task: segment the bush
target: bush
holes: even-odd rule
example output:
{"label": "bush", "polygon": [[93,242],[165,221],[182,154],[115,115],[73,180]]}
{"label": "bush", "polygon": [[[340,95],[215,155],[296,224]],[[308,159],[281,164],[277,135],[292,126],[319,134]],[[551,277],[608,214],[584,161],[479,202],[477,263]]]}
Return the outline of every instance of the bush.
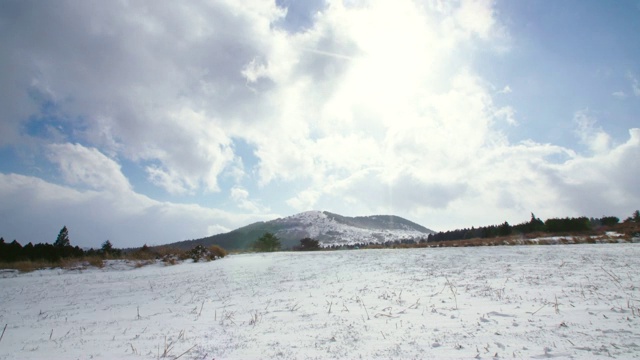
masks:
{"label": "bush", "polygon": [[202,260],[210,261],[225,257],[227,255],[227,251],[217,245],[213,245],[206,249],[203,245],[198,245],[188,252],[188,257],[192,259],[195,262]]}
{"label": "bush", "polygon": [[209,256],[208,250],[203,247],[205,246],[199,245],[198,245],[188,252],[188,256],[195,262],[197,262],[202,259],[207,259]]}
{"label": "bush", "polygon": [[211,245],[209,248],[210,256],[211,256],[210,260],[215,260],[217,259],[222,258],[228,255],[227,251],[221,247],[217,245]]}

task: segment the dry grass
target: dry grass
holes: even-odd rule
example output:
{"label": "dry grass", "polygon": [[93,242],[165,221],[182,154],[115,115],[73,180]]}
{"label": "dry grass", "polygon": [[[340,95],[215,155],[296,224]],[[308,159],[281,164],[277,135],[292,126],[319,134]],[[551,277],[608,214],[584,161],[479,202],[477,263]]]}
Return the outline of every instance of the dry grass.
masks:
{"label": "dry grass", "polygon": [[221,247],[217,245],[213,245],[208,248],[208,249],[210,253],[214,258],[214,259],[218,258],[222,258],[228,255],[228,252],[224,249]]}
{"label": "dry grass", "polygon": [[100,268],[104,267],[103,259],[97,256],[92,256],[90,257],[62,259],[55,262],[51,262],[43,260],[39,260],[33,261],[29,260],[13,262],[0,262],[0,269],[13,269],[22,272],[30,272],[43,269],[60,268],[69,270],[80,269],[84,269],[88,267],[95,267]]}
{"label": "dry grass", "polygon": [[627,222],[629,223],[624,223],[618,224],[610,229],[613,231],[615,231],[626,235],[627,236],[631,237],[635,235],[640,234],[640,223],[632,222]]}
{"label": "dry grass", "polygon": [[157,259],[159,255],[154,251],[150,249],[146,250],[137,250],[123,255],[124,258],[131,260],[144,261],[153,260]]}
{"label": "dry grass", "polygon": [[136,262],[136,267],[141,267],[147,265],[152,264],[157,260],[161,260],[166,265],[174,265],[188,258],[189,258],[188,252],[184,250],[172,247],[164,246],[160,246],[156,247],[144,247],[135,251],[123,254],[122,258]]}
{"label": "dry grass", "polygon": [[134,266],[136,268],[140,268],[145,266],[150,265],[155,263],[155,259],[153,260],[136,260]]}
{"label": "dry grass", "polygon": [[0,269],[10,269],[17,270],[21,272],[29,272],[41,269],[52,268],[57,266],[53,263],[45,261],[32,261],[26,260],[28,261],[6,262],[0,262]]}
{"label": "dry grass", "polygon": [[[101,255],[87,256],[76,258],[66,258],[53,262],[42,260],[33,261],[29,260],[12,262],[0,262],[0,269],[8,269],[17,270],[21,272],[29,272],[41,269],[60,268],[70,270],[82,270],[90,267],[101,268],[105,267],[105,260],[111,260],[115,259],[132,261],[134,267],[138,268],[144,266],[154,264],[157,260],[161,260],[165,265],[174,265],[190,258],[190,251],[164,246],[151,248],[146,246],[137,250],[123,253],[115,257],[110,255],[105,256]],[[207,248],[207,260],[215,260],[227,256],[228,252],[219,246],[214,245]]]}
{"label": "dry grass", "polygon": [[104,266],[104,259],[100,257],[96,256],[91,256],[93,257],[85,257],[84,260],[87,263],[91,266],[98,268],[103,268]]}

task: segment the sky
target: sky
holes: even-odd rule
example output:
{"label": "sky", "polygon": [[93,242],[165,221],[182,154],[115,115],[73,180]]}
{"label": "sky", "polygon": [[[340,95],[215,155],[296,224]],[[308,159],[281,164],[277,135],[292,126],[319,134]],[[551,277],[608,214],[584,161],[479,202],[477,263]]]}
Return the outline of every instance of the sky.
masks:
{"label": "sky", "polygon": [[62,226],[68,226],[72,246],[97,247],[108,239],[117,247],[157,245],[230,231],[241,226],[311,210],[324,210],[348,216],[395,214],[437,231],[529,220],[532,211],[538,218],[614,215],[624,219],[640,206],[640,7],[640,1],[559,0],[552,1],[275,0],[151,1],[1,0],[0,11],[0,234],[6,241],[53,242]]}

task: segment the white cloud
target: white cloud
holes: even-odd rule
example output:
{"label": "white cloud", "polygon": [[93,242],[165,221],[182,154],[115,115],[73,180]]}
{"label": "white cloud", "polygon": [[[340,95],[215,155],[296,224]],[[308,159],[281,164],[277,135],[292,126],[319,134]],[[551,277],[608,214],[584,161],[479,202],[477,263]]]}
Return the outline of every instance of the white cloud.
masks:
{"label": "white cloud", "polygon": [[49,151],[48,158],[54,163],[58,165],[64,179],[69,185],[77,185],[95,190],[101,190],[119,193],[126,192],[131,190],[131,186],[126,178],[122,173],[120,167],[116,162],[102,154],[100,151],[94,148],[87,148],[79,144],[74,144],[67,143],[63,144],[53,144],[48,147]]}
{"label": "white cloud", "polygon": [[455,11],[454,16],[460,29],[464,30],[468,34],[474,34],[484,39],[490,38],[491,32],[495,30],[495,26],[496,21],[493,12],[492,6],[488,6],[490,2],[479,0],[464,0],[460,2],[460,7]]}
{"label": "white cloud", "polygon": [[[426,136],[459,139],[450,135],[454,127],[461,138],[469,134],[474,141],[485,142],[486,127],[476,127],[459,118],[450,123],[449,118],[462,115],[459,104],[448,101],[462,91],[469,102],[479,100],[475,75],[451,63],[451,50],[476,38],[490,40],[496,23],[490,3],[464,1],[459,6],[376,1],[348,6],[332,1],[307,31],[291,34],[270,26],[286,14],[274,5],[244,6],[227,1],[214,4],[195,2],[189,6],[163,4],[149,9],[138,2],[122,9],[120,4],[99,4],[102,16],[94,17],[95,9],[61,1],[60,8],[71,7],[73,11],[56,11],[36,28],[36,34],[24,35],[23,43],[30,44],[36,35],[46,41],[29,50],[43,54],[42,61],[33,65],[37,89],[53,98],[74,100],[56,102],[78,129],[81,138],[108,155],[145,163],[150,182],[172,194],[193,194],[200,190],[219,191],[218,177],[233,168],[237,158],[231,138],[238,137],[255,147],[261,185],[277,180],[292,181],[325,178],[390,161],[396,154],[387,150],[403,146],[394,142],[426,129]],[[70,61],[76,52],[50,45],[63,42],[57,35],[69,36],[66,41],[87,49]],[[34,22],[32,17],[11,22]],[[405,150],[402,157],[416,157]],[[346,151],[358,157],[340,155]],[[71,17],[67,13],[88,15]]]}
{"label": "white cloud", "polygon": [[501,90],[497,92],[500,94],[509,94],[513,92],[510,86],[508,85],[507,85]]}
{"label": "white cloud", "polygon": [[207,234],[212,235],[213,235],[230,232],[230,231],[235,230],[218,224],[215,225],[212,225],[207,228]]}
{"label": "white cloud", "polygon": [[637,186],[637,180],[640,175],[640,164],[637,160],[640,156],[640,129],[631,129],[629,141],[591,157],[578,157],[567,162],[557,169],[558,182],[556,184],[558,192],[566,202],[566,206],[572,209],[578,214],[597,216],[596,211],[606,214],[617,214],[624,215],[631,209],[635,209],[640,200],[640,192]]}
{"label": "white cloud", "polygon": [[636,96],[640,96],[640,84],[638,80],[633,73],[629,72],[627,75],[627,76],[631,82],[631,85],[633,93]]}
{"label": "white cloud", "polygon": [[601,128],[595,126],[596,120],[589,114],[588,110],[582,110],[574,113],[574,121],[577,126],[576,132],[582,143],[586,145],[595,153],[601,153],[609,150],[611,143],[611,137]]}
{"label": "white cloud", "polygon": [[[202,237],[242,226],[247,223],[274,218],[275,214],[251,214],[233,213],[192,204],[181,204],[156,201],[133,191],[122,175],[117,164],[97,151],[77,144],[61,144],[52,147],[52,159],[57,162],[65,180],[74,185],[80,184],[88,186],[91,190],[79,190],[65,186],[56,185],[34,177],[12,174],[0,174],[0,212],[7,215],[2,222],[3,237],[15,236],[20,241],[51,242],[59,229],[64,225],[69,227],[72,237],[72,244],[96,248],[108,238],[118,247],[140,246],[144,244],[156,245],[183,240]],[[36,220],[39,226],[32,226]]]}
{"label": "white cloud", "polygon": [[145,170],[148,176],[150,182],[164,189],[171,194],[184,194],[189,193],[194,194],[192,189],[196,187],[196,184],[190,183],[186,183],[176,172],[161,168],[155,165],[147,166]]}
{"label": "white cloud", "polygon": [[[10,119],[7,132],[16,136],[15,125],[11,125],[16,119],[27,120],[31,114],[21,111],[29,108],[34,114],[44,102],[53,102],[71,128],[77,129],[74,135],[109,154],[133,160],[159,162],[164,181],[158,181],[158,171],[151,171],[155,182],[169,191],[176,191],[175,184],[181,184],[188,191],[198,190],[219,191],[217,178],[231,162],[233,158],[227,126],[251,98],[251,90],[240,83],[242,67],[263,47],[262,39],[265,30],[269,33],[269,21],[283,15],[275,6],[256,2],[250,6],[228,2],[211,3],[196,1],[188,5],[174,4],[155,4],[150,8],[143,2],[127,4],[62,1],[56,4],[40,3],[34,11],[18,11],[14,14],[4,14],[8,30],[13,30],[16,42],[24,45],[11,47],[11,54],[3,58],[3,67],[14,69],[16,74],[11,76],[11,82],[1,88],[3,96],[14,97],[4,108]],[[39,94],[37,98],[20,95],[13,91],[14,86],[24,94]],[[23,26],[30,31],[19,31]]]}
{"label": "white cloud", "polygon": [[495,115],[497,118],[501,118],[505,120],[508,124],[514,126],[519,124],[515,118],[515,115],[516,111],[510,106],[506,106],[500,108],[496,110]]}
{"label": "white cloud", "polygon": [[625,92],[621,91],[615,91],[617,92],[613,92],[612,95],[613,96],[619,99],[623,99],[627,98],[627,96]]}
{"label": "white cloud", "polygon": [[236,203],[238,207],[251,213],[255,213],[268,212],[269,210],[267,207],[261,206],[258,202],[250,200],[250,195],[248,191],[244,188],[237,185],[230,189],[230,198]]}
{"label": "white cloud", "polygon": [[259,79],[268,75],[268,71],[266,65],[259,62],[254,58],[251,62],[244,67],[241,73],[246,79],[250,83],[256,83]]}
{"label": "white cloud", "polygon": [[286,201],[288,205],[299,212],[313,210],[318,200],[322,194],[318,191],[314,190],[304,190]]}

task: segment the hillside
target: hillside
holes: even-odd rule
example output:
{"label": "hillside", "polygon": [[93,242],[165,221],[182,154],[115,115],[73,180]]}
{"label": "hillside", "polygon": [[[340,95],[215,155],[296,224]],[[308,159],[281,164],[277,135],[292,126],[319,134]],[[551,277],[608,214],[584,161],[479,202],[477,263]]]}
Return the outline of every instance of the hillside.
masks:
{"label": "hillside", "polygon": [[223,234],[219,234],[199,239],[184,241],[168,245],[180,248],[189,249],[199,244],[207,246],[215,244],[229,250],[241,250],[248,249],[252,243],[266,232],[274,233],[281,241],[283,248],[290,248],[299,245],[299,240],[308,237],[318,240],[322,246],[345,245],[360,243],[376,243],[408,241],[418,241],[427,237],[433,231],[420,225],[398,216],[384,215],[349,217],[328,212],[314,211],[310,211],[265,222],[257,222]]}

